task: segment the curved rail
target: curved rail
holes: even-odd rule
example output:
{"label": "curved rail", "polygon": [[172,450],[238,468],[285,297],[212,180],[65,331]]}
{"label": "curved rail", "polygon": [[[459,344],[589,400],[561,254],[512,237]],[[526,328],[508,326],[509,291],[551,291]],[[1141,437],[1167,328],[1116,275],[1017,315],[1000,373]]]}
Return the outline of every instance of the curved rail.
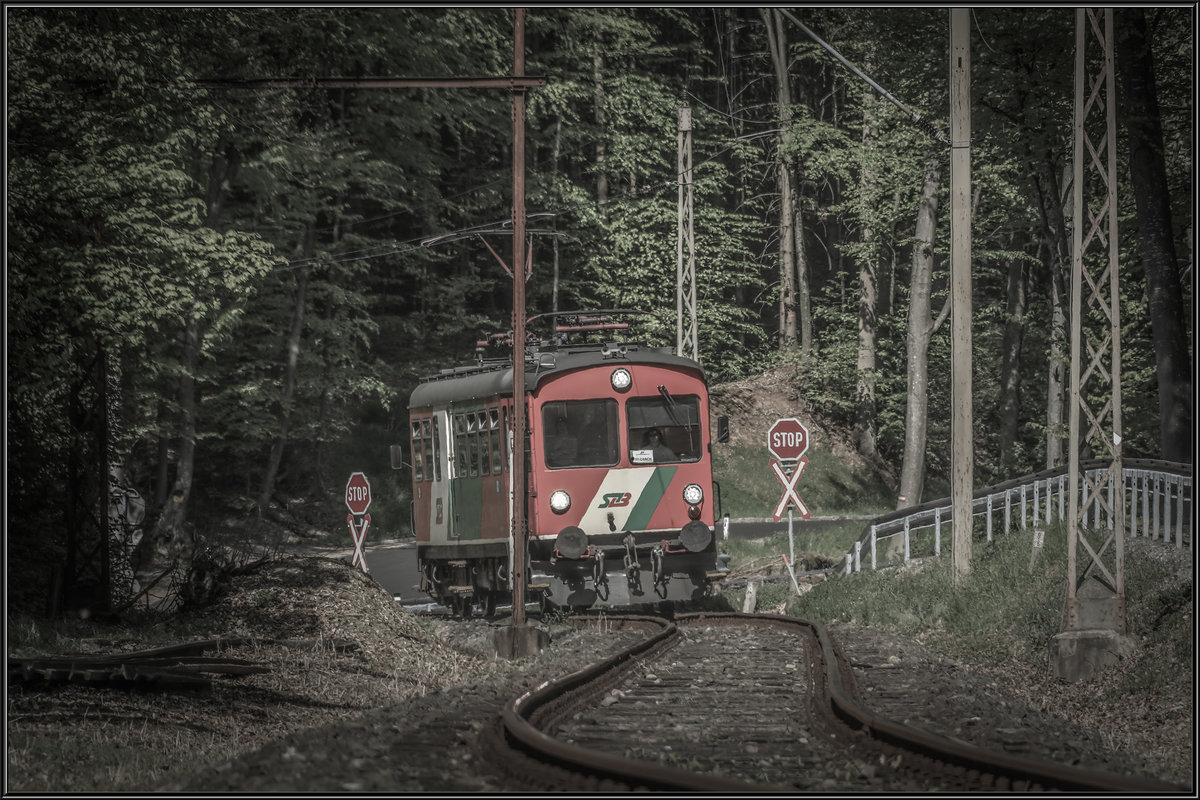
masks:
{"label": "curved rail", "polygon": [[[817,644],[824,670],[819,677],[820,704],[843,724],[878,741],[915,753],[954,769],[1007,778],[1016,787],[1071,791],[1180,792],[1182,787],[1148,779],[1094,771],[986,749],[898,723],[864,708],[854,697],[852,673],[823,625],[810,621],[773,615],[726,613],[680,614],[674,622],[652,617],[604,617],[603,624],[644,627],[656,631],[646,639],[602,661],[564,677],[542,683],[508,703],[501,712],[500,727],[507,746],[597,785],[663,790],[744,792],[749,791],[795,791],[792,787],[747,782],[709,773],[699,774],[644,761],[626,759],[562,742],[544,732],[554,728],[558,721],[615,684],[642,661],[655,659],[680,642],[680,625],[762,625],[801,633]],[[599,618],[580,618],[586,625]]]}
{"label": "curved rail", "polygon": [[559,741],[543,732],[542,728],[552,728],[557,718],[584,698],[598,693],[619,679],[638,657],[653,659],[676,645],[680,635],[676,625],[666,620],[652,617],[620,617],[606,620],[660,629],[654,635],[604,660],[564,677],[542,683],[508,703],[501,713],[503,729],[507,737],[540,760],[589,777],[596,782],[608,781],[651,790],[724,791],[746,791],[749,785],[744,782],[708,775],[699,775],[647,762],[639,762],[589,750]]}

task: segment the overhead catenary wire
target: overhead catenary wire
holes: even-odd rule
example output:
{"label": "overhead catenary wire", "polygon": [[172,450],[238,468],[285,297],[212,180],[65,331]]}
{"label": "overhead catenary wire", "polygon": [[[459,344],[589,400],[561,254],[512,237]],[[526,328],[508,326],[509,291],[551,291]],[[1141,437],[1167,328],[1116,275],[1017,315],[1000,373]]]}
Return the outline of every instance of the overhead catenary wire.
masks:
{"label": "overhead catenary wire", "polygon": [[799,27],[803,32],[851,71],[866,82],[886,99],[907,114],[917,126],[943,144],[950,145],[950,141],[920,114],[908,107],[854,65],[786,9],[779,9],[781,13]]}

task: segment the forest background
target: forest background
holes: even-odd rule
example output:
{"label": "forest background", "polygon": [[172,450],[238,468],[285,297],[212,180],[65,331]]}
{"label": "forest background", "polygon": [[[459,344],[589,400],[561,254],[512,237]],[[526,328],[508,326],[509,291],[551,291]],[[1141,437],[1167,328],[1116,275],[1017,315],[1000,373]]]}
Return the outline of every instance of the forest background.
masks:
{"label": "forest background", "polygon": [[[488,248],[510,258],[511,95],[499,89],[202,89],[201,79],[505,76],[513,70],[513,16],[504,8],[133,8],[6,7],[7,103],[7,558],[42,563],[67,558],[67,531],[85,524],[106,462],[116,482],[145,501],[148,542],[192,541],[194,508],[250,517],[283,513],[292,497],[315,499],[322,515],[336,520],[350,470],[376,475],[375,492],[407,508],[407,474],[388,471],[388,444],[407,442],[407,397],[421,376],[469,359],[479,337],[510,328],[511,281]],[[850,431],[859,453],[901,476],[900,503],[920,503],[925,479],[949,471],[948,147],[930,132],[948,130],[948,8],[793,8],[790,12],[928,122],[919,126],[831,57],[778,8],[531,8],[526,21],[526,73],[548,78],[528,95],[527,196],[533,278],[528,282],[529,314],[584,307],[661,309],[649,334],[674,344],[678,107],[691,107],[700,357],[713,384],[787,365],[796,369],[796,390],[814,412]],[[972,254],[976,485],[1065,463],[1075,11],[1071,8],[972,8]],[[1122,395],[1126,455],[1192,461],[1194,6],[1117,9]]]}

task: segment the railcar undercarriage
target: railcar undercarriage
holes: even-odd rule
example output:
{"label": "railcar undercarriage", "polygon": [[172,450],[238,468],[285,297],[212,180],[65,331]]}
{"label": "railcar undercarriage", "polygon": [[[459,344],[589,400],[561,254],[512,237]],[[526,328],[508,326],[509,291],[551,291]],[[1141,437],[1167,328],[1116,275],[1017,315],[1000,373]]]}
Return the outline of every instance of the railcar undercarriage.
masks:
{"label": "railcar undercarriage", "polygon": [[[549,540],[530,540],[527,600],[540,602],[543,608],[607,608],[634,607],[647,604],[696,601],[712,593],[713,585],[728,575],[727,558],[718,555],[711,538],[703,549],[696,553],[677,538],[638,542],[629,532],[619,542],[589,544],[579,552],[566,556]],[[507,555],[458,553],[443,546],[417,553],[421,578],[420,589],[461,616],[470,616],[475,608],[481,608],[489,618],[499,605],[512,603]]]}

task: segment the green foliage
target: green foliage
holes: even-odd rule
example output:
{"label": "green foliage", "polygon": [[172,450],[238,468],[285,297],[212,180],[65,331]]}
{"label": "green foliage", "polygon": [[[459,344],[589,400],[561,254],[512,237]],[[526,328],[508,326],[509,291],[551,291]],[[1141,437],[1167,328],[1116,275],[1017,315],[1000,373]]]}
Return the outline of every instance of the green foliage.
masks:
{"label": "green foliage", "polygon": [[[490,250],[510,261],[510,93],[483,89],[346,89],[228,90],[195,86],[206,78],[507,75],[512,69],[512,13],[500,8],[29,8],[8,14],[8,441],[11,503],[26,535],[38,536],[46,508],[59,517],[72,432],[65,414],[99,342],[121,365],[123,452],[144,496],[155,495],[160,452],[179,452],[183,327],[190,317],[200,322],[197,484],[217,504],[241,508],[261,490],[271,447],[283,437],[280,492],[323,498],[336,512],[347,466],[365,456],[386,479],[387,526],[407,518],[405,475],[386,468],[386,446],[404,425],[406,398],[419,377],[468,358],[477,337],[510,327],[511,282]],[[700,356],[712,383],[751,376],[794,355],[776,352],[779,318],[777,155],[780,125],[762,20],[756,8],[536,8],[528,13],[526,73],[547,76],[547,85],[527,92],[527,194],[534,276],[527,284],[529,312],[623,304],[658,313],[649,333],[660,343],[674,343],[678,214],[677,111],[687,101],[693,114],[693,182]],[[798,31],[789,29],[793,105],[785,155],[799,170],[816,352],[800,366],[805,400],[842,430],[856,415],[859,265],[870,258],[876,269],[876,430],[880,458],[898,467],[905,425],[909,266],[923,162],[930,151],[944,159],[932,303],[939,312],[948,280],[948,171],[943,148]],[[992,478],[998,449],[999,374],[1009,264],[1023,263],[1030,286],[1022,342],[1015,470],[1034,470],[1043,463],[1054,203],[1069,155],[1074,21],[1067,8],[977,9],[972,133],[975,417],[980,475]],[[804,22],[939,130],[947,128],[945,9],[803,8]],[[1122,394],[1127,452],[1157,453],[1157,379],[1132,207],[1121,168]],[[1179,8],[1148,14],[1155,51],[1179,253],[1186,253],[1191,186],[1192,46]],[[944,480],[949,460],[949,329],[934,334],[929,357],[928,493]],[[891,505],[873,479],[857,478],[814,449],[809,499],[819,514]],[[764,458],[731,450],[719,459],[729,507],[766,514],[778,498]],[[287,367],[293,325],[300,322],[294,373]]]}

